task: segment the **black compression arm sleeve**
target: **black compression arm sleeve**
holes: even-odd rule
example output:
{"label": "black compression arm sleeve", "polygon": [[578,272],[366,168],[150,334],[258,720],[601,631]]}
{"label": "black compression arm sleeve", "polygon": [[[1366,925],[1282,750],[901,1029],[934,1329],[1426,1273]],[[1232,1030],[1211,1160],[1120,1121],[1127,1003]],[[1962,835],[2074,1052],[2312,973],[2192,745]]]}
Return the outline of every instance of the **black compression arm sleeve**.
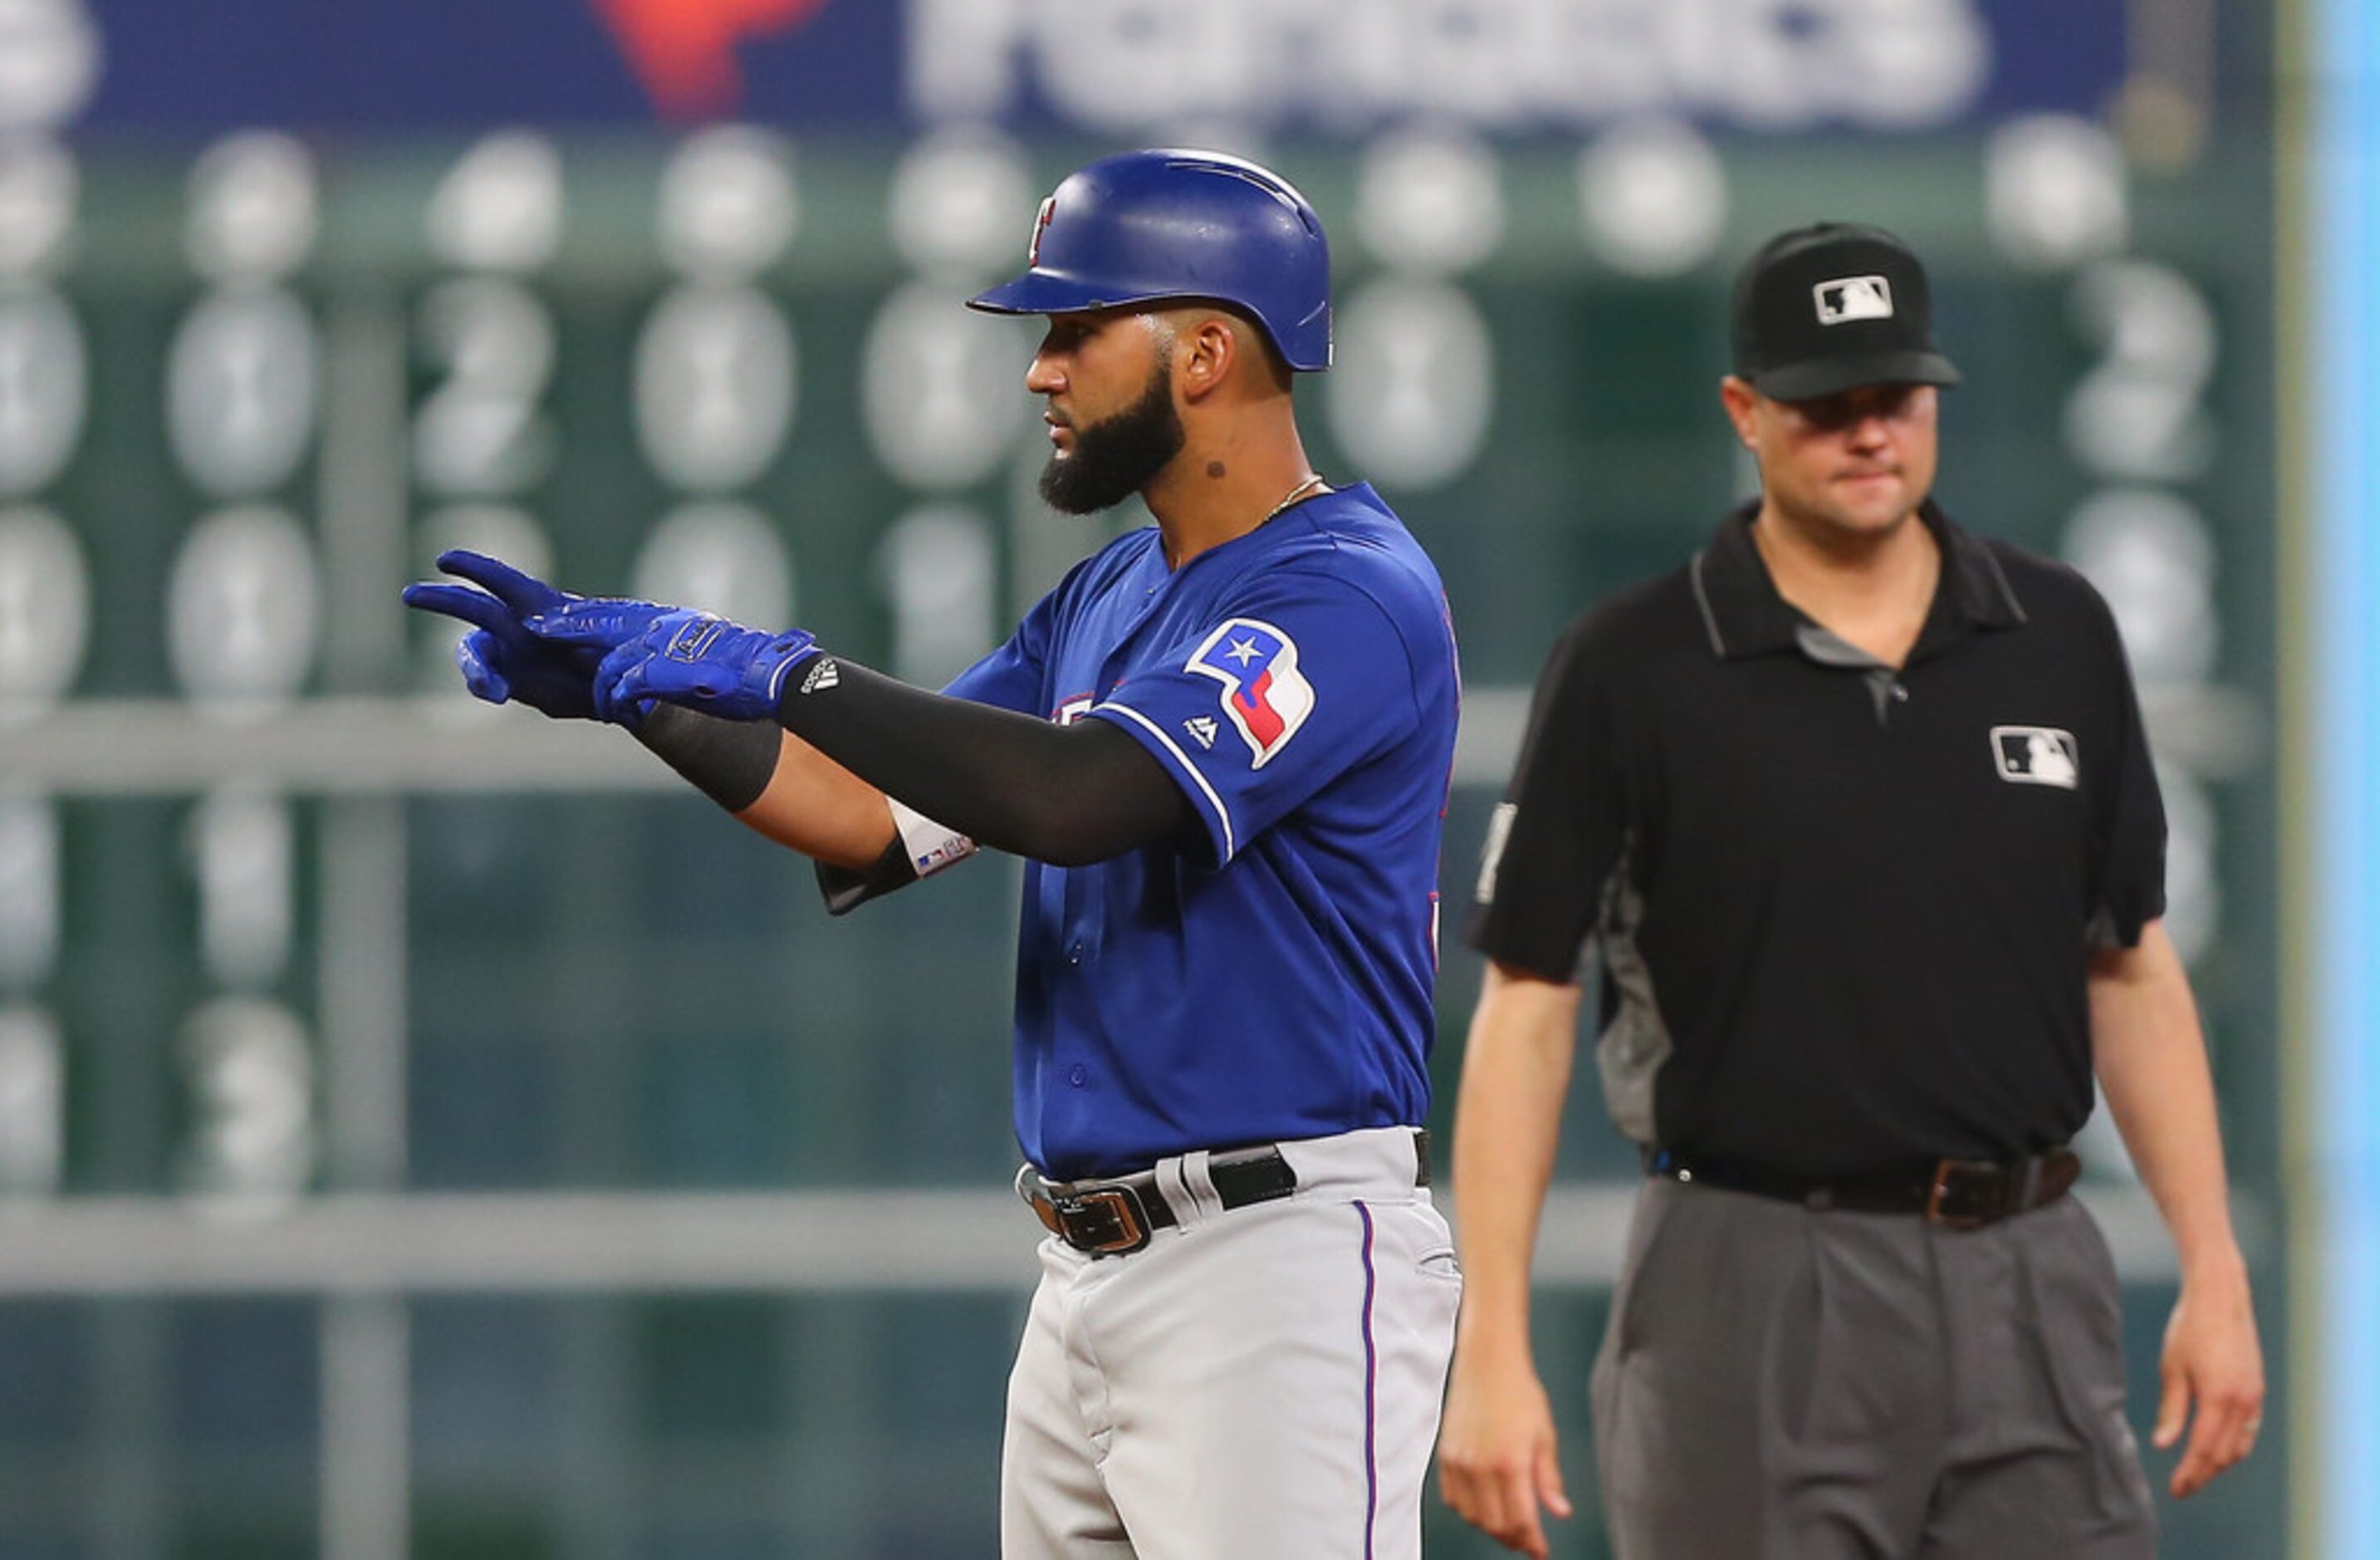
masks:
{"label": "black compression arm sleeve", "polygon": [[769,722],[726,720],[665,703],[655,703],[635,731],[638,740],[731,814],[741,812],[760,798],[772,778],[783,746],[780,730]]}
{"label": "black compression arm sleeve", "polygon": [[816,878],[829,914],[842,916],[872,899],[888,895],[918,881],[917,870],[910,860],[905,842],[897,836],[875,863],[863,871],[821,861],[815,862]]}
{"label": "black compression arm sleeve", "polygon": [[[763,796],[780,761],[784,733],[775,722],[726,720],[666,703],[655,703],[634,733],[641,743],[727,811],[739,814]],[[820,859],[814,866],[830,914],[843,915],[869,900],[895,891],[918,879],[905,842],[896,835],[868,870],[856,871]]]}
{"label": "black compression arm sleeve", "polygon": [[1197,837],[1199,828],[1187,798],[1158,760],[1132,737],[1105,721],[1086,719],[1068,726],[925,691],[838,659],[832,679],[812,675],[791,677],[779,712],[783,725],[852,772],[927,817],[990,847],[1059,866],[1084,865],[1170,839]]}

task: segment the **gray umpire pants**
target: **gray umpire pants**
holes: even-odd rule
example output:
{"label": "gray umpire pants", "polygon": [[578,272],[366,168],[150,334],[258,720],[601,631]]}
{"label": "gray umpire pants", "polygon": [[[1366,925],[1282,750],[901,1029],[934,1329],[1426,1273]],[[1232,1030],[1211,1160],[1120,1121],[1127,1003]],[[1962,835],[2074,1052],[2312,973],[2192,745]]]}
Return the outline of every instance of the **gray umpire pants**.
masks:
{"label": "gray umpire pants", "polygon": [[1591,1383],[1605,1515],[1619,1560],[2150,1560],[2155,1544],[2153,1506],[2125,1408],[2119,1284],[2106,1242],[2087,1212],[2072,1197],[1979,1230],[1957,1231],[1909,1215],[1812,1211],[1795,1203],[1654,1177],[1636,1201],[1624,1269]]}

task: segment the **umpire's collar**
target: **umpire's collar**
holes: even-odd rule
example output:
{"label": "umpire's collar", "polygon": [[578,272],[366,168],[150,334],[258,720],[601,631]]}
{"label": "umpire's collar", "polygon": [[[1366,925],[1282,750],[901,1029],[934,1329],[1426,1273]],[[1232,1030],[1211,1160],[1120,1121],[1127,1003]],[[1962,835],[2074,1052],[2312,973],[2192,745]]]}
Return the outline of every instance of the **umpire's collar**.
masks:
{"label": "umpire's collar", "polygon": [[[1804,631],[1816,626],[1779,594],[1750,531],[1759,506],[1752,500],[1730,514],[1689,566],[1694,594],[1715,654],[1731,659],[1805,647]],[[1988,547],[1949,521],[1930,499],[1918,513],[1942,550],[1943,570],[1912,659],[1940,649],[1976,628],[2007,628],[2023,624],[2027,617],[1996,556]]]}

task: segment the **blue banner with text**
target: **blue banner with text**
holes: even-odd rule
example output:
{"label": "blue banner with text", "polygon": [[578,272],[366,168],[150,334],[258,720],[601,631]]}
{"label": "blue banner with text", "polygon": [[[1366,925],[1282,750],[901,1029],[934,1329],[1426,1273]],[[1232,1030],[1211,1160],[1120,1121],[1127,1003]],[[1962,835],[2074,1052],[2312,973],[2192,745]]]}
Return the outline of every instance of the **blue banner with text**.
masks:
{"label": "blue banner with text", "polygon": [[1125,139],[1224,127],[1254,134],[1359,135],[1415,119],[1501,136],[1560,135],[1645,115],[1688,117],[1712,128],[1766,133],[1912,133],[2046,111],[2101,115],[2123,85],[2131,43],[2119,0],[17,0],[0,117],[87,129],[202,136],[261,124],[323,132],[476,131],[502,125],[623,126],[742,117],[798,129],[913,129],[955,122]]}

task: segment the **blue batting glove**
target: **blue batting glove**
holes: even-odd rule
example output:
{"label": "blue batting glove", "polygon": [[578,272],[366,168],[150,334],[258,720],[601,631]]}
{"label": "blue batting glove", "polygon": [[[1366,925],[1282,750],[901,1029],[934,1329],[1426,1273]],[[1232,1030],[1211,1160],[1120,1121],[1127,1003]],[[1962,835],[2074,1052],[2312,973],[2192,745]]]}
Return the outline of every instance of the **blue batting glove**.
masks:
{"label": "blue batting glove", "polygon": [[551,606],[522,614],[523,626],[533,638],[547,645],[590,652],[598,662],[613,651],[640,642],[661,616],[669,615],[674,620],[704,615],[686,609],[655,607],[649,603],[623,598],[582,598],[572,596]]}
{"label": "blue batting glove", "polygon": [[[472,583],[419,582],[407,587],[402,598],[408,606],[454,617],[474,627],[455,648],[455,660],[471,694],[490,703],[522,702],[552,718],[590,718],[595,714],[591,684],[604,648],[546,642],[528,630],[527,618],[589,603],[488,555],[453,549],[439,555],[438,567]],[[605,599],[600,603],[613,623],[647,625],[671,609],[651,603]]]}
{"label": "blue batting glove", "polygon": [[[665,701],[729,720],[774,719],[787,677],[794,669],[819,653],[813,634],[797,628],[768,635],[706,614],[676,611],[654,619],[638,640],[619,644],[605,656],[594,677],[593,702],[598,717],[633,726],[655,702]],[[532,631],[547,632],[546,618],[532,620]]]}
{"label": "blue batting glove", "polygon": [[[487,629],[474,629],[456,643],[452,656],[470,694],[491,704],[503,704],[512,697],[511,680],[502,669],[508,659],[504,644]],[[591,715],[591,692],[586,713]]]}

